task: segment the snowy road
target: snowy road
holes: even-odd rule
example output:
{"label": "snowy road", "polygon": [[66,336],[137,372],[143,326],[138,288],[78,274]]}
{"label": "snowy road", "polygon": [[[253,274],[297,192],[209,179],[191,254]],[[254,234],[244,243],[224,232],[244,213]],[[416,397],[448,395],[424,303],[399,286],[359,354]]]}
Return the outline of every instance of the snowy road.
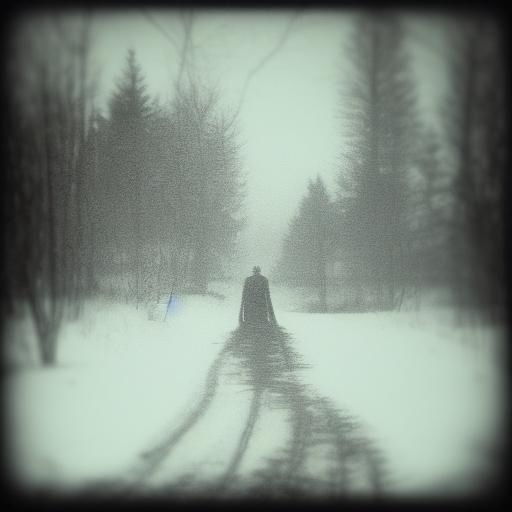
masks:
{"label": "snowy road", "polygon": [[284,496],[372,493],[465,492],[486,468],[485,450],[497,439],[504,404],[500,344],[494,329],[465,329],[439,313],[361,314],[307,314],[295,312],[277,292],[272,296],[281,329],[246,331],[234,330],[239,302],[238,289],[224,300],[214,297],[182,297],[165,322],[163,309],[148,313],[123,304],[90,303],[79,321],[67,323],[62,332],[59,368],[43,370],[34,365],[11,372],[7,378],[8,416],[11,432],[12,472],[27,488],[80,491],[84,489],[139,494],[230,496],[250,494]]}
{"label": "snowy road", "polygon": [[[143,459],[130,477],[129,484],[133,491],[185,493],[205,493],[209,496],[217,496],[250,493],[258,495],[295,496],[302,494],[336,495],[361,490],[379,492],[384,475],[378,451],[362,433],[357,421],[346,412],[337,410],[332,402],[316,395],[302,383],[299,375],[300,357],[291,347],[289,334],[283,328],[265,328],[239,329],[233,333],[210,368],[201,398],[188,415],[170,430],[161,441],[142,455]],[[195,460],[189,460],[183,465],[184,454],[196,454]]]}

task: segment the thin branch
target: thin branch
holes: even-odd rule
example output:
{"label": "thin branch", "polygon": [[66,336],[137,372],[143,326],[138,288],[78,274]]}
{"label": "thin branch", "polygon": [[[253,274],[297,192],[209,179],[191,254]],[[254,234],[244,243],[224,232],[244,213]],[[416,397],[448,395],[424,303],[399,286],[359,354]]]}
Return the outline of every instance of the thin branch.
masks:
{"label": "thin branch", "polygon": [[[183,44],[181,49],[181,53],[180,64],[178,73],[177,84],[178,88],[180,86],[184,70],[187,63],[188,59],[189,48],[193,46],[191,43],[192,39],[192,35],[193,23],[194,19],[192,10],[187,16],[183,11],[181,14],[184,30],[184,37]],[[191,80],[190,71],[187,66],[187,74],[189,78],[189,82]]]}
{"label": "thin branch", "polygon": [[281,49],[286,42],[291,31],[293,25],[297,19],[301,14],[301,10],[298,10],[289,20],[281,36],[277,42],[267,54],[260,60],[256,66],[250,70],[244,82],[237,108],[228,126],[229,128],[238,116],[241,110],[251,82],[258,72],[261,71]]}
{"label": "thin branch", "polygon": [[178,54],[179,54],[180,50],[179,45],[175,38],[165,29],[163,27],[146,8],[141,8],[141,12],[152,25],[171,43]]}

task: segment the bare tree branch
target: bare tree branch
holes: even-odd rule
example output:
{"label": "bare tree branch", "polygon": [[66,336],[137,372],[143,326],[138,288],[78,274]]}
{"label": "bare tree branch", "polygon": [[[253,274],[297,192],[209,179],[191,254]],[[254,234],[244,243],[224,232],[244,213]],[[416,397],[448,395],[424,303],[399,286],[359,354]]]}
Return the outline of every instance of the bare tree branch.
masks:
{"label": "bare tree branch", "polygon": [[[194,14],[192,10],[188,11],[180,10],[180,17],[184,32],[182,44],[179,44],[176,38],[165,29],[147,9],[141,7],[141,12],[152,25],[171,43],[179,58],[178,76],[176,86],[179,90],[184,72],[187,66],[189,57],[188,55],[190,51],[195,49],[192,41],[192,31],[194,19]],[[190,71],[187,71],[187,75],[191,80]]]}
{"label": "bare tree branch", "polygon": [[141,8],[141,12],[156,29],[170,42],[179,55],[180,50],[179,45],[175,38],[159,23],[149,11],[149,10],[145,8]]}
{"label": "bare tree branch", "polygon": [[[182,43],[180,63],[178,74],[177,83],[178,89],[181,83],[183,72],[188,62],[188,54],[191,48],[193,51],[192,38],[192,31],[193,27],[194,17],[193,11],[186,13],[182,11],[181,14],[184,32],[183,45]],[[189,67],[187,69],[189,80],[191,79]]]}
{"label": "bare tree branch", "polygon": [[[180,49],[175,38],[164,29],[146,9],[141,9],[143,14],[160,33],[170,41],[174,48],[180,55],[180,61],[177,80],[177,88],[180,89],[184,71],[191,82],[193,73],[188,67],[190,57],[189,53],[194,51],[198,46],[193,45],[192,34],[194,19],[194,11],[190,11],[180,10],[180,16],[182,21],[184,33],[183,42]],[[249,72],[246,77],[243,85],[241,94],[234,114],[227,127],[229,128],[237,118],[240,112],[244,102],[250,85],[255,76],[263,69],[282,48],[285,44],[295,22],[302,13],[303,9],[298,9],[292,16],[287,23],[283,32],[277,42]],[[194,54],[192,57],[192,66],[194,66]]]}
{"label": "bare tree branch", "polygon": [[272,48],[258,63],[258,64],[251,69],[245,79],[239,101],[235,112],[229,126],[233,123],[238,116],[241,110],[251,82],[258,72],[262,70],[282,48],[286,42],[292,29],[293,25],[301,14],[302,10],[298,9],[293,15],[288,22],[281,36],[277,42]]}

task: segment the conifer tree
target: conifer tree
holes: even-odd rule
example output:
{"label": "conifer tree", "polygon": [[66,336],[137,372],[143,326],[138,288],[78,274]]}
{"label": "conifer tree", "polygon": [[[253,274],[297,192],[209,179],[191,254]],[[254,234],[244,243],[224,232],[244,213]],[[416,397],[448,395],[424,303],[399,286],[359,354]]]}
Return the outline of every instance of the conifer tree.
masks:
{"label": "conifer tree", "polygon": [[278,267],[278,276],[285,282],[292,285],[307,285],[315,287],[318,292],[318,306],[320,311],[327,311],[327,264],[333,248],[333,212],[327,191],[322,179],[319,175],[315,180],[309,181],[307,194],[303,197],[296,215],[290,223],[288,232],[284,240],[281,258]]}
{"label": "conifer tree", "polygon": [[401,22],[393,13],[367,13],[357,20],[349,45],[349,54],[352,60],[352,73],[346,76],[343,112],[348,126],[338,179],[337,209],[340,214],[339,242],[352,277],[359,287],[366,286],[368,296],[363,300],[372,302],[374,307],[388,309],[398,307],[403,297],[409,259],[407,217],[408,174],[412,165],[416,126],[415,96],[409,69],[409,62],[404,45],[404,30]]}
{"label": "conifer tree", "polygon": [[151,177],[147,163],[152,149],[150,134],[150,124],[153,116],[153,112],[141,68],[137,63],[135,51],[131,49],[128,53],[125,68],[109,103],[109,118],[108,145],[103,167],[107,186],[111,195],[111,218],[119,245],[117,249],[134,278],[133,292],[138,304],[143,297],[143,256],[146,240],[144,228],[151,213],[151,203],[148,199],[146,189]]}

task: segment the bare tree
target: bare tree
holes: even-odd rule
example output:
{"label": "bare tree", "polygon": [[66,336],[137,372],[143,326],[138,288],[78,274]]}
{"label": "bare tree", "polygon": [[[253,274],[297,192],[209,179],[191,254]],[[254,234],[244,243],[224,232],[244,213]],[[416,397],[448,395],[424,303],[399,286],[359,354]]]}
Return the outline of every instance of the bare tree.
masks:
{"label": "bare tree", "polygon": [[450,96],[447,102],[446,130],[453,156],[453,183],[454,205],[451,218],[453,239],[452,250],[455,299],[459,305],[475,307],[492,315],[502,309],[504,302],[504,216],[506,165],[508,154],[505,138],[506,130],[506,64],[501,27],[496,19],[488,16],[466,18],[453,24],[458,28],[451,35],[450,72],[451,82]]}
{"label": "bare tree", "polygon": [[12,254],[9,263],[14,265],[16,278],[10,282],[12,289],[11,297],[18,302],[27,301],[37,331],[42,364],[49,365],[56,363],[58,333],[69,299],[78,299],[79,281],[74,277],[81,269],[75,231],[80,224],[81,199],[80,195],[81,175],[81,163],[85,141],[86,105],[90,98],[86,85],[87,77],[86,69],[88,21],[79,19],[79,53],[72,50],[55,35],[53,20],[49,17],[35,15],[25,19],[11,36],[12,56],[9,79],[10,108],[7,117],[10,136],[9,150],[9,184],[16,201],[15,210],[22,214],[7,226]]}

